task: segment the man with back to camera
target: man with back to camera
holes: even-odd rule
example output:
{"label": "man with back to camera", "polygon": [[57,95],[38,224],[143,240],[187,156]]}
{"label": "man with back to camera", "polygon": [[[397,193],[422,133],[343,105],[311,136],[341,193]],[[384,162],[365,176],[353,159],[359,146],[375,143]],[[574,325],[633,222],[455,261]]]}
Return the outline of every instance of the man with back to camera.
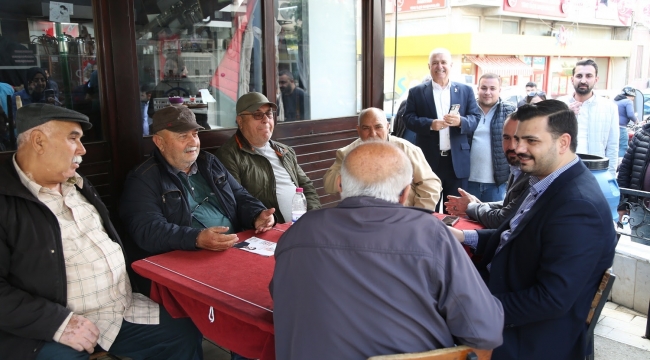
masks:
{"label": "man with back to camera", "polygon": [[583,359],[587,354],[587,328],[586,319],[593,299],[605,271],[613,264],[616,235],[607,202],[596,180],[576,154],[578,126],[574,113],[562,102],[557,100],[546,100],[533,105],[525,105],[518,109],[519,124],[515,136],[518,142],[516,153],[520,160],[521,171],[530,174],[530,188],[528,194],[517,211],[496,230],[463,231],[451,229],[461,242],[475,249],[475,254],[483,256],[477,266],[492,293],[502,302],[505,315],[504,344],[494,350],[493,359]]}
{"label": "man with back to camera", "polygon": [[275,348],[277,358],[285,360],[304,359],[364,359],[376,355],[424,351],[462,344],[482,349],[492,349],[500,344],[503,314],[500,303],[491,295],[463,249],[443,223],[431,215],[429,210],[404,206],[411,188],[412,167],[408,158],[396,145],[386,141],[367,141],[350,150],[343,161],[337,182],[343,200],[336,207],[308,212],[288,229],[280,239],[275,252],[276,264],[270,288],[274,303]]}
{"label": "man with back to camera", "polygon": [[404,152],[411,163],[413,171],[410,194],[404,206],[414,206],[434,211],[442,190],[440,180],[428,164],[420,148],[403,139],[388,134],[389,125],[383,110],[376,108],[368,108],[361,111],[358,118],[357,130],[359,138],[346,147],[337,150],[335,163],[328,169],[323,178],[324,188],[327,193],[338,193],[337,178],[340,174],[341,165],[346,154],[360,143],[367,141],[374,141],[378,140],[387,141],[397,146]]}
{"label": "man with back to camera", "polygon": [[467,216],[471,219],[477,221],[487,228],[492,229],[498,228],[510,215],[514,211],[519,207],[528,193],[529,185],[529,173],[523,173],[520,169],[520,161],[515,151],[517,144],[515,137],[518,121],[517,112],[513,112],[508,117],[503,126],[502,144],[503,150],[510,167],[510,174],[507,184],[507,191],[503,201],[487,202],[482,202],[471,194],[461,189],[459,190],[461,197],[450,196],[444,204],[449,214],[457,216]]}
{"label": "man with back to camera", "polygon": [[86,151],[80,140],[84,131],[92,126],[87,116],[72,110],[47,104],[29,104],[17,111],[18,148],[13,158],[0,168],[3,185],[0,189],[0,303],[0,355],[8,359],[87,359],[96,348],[108,350],[113,354],[133,358],[182,359],[202,359],[201,335],[189,318],[173,319],[165,310],[143,295],[132,291],[122,244],[110,220],[108,211],[87,179],[76,172]]}
{"label": "man with back to camera", "polygon": [[303,188],[303,192],[307,201],[307,210],[317,209],[321,207],[318,195],[311,181],[298,164],[295,151],[291,147],[270,139],[274,129],[277,106],[260,93],[251,92],[240,97],[236,103],[238,131],[217,151],[217,156],[235,179],[239,183],[251,194],[263,203],[267,208],[275,208],[279,210],[275,214],[280,223],[292,222],[292,201],[298,187]]}
{"label": "man with back to camera", "polygon": [[296,86],[294,78],[291,72],[287,70],[281,70],[279,73],[279,79],[278,83],[282,96],[282,103],[284,112],[284,121],[306,120],[310,119],[309,104],[309,97],[304,90]]}
{"label": "man with back to camera", "polygon": [[[447,49],[439,48],[430,52],[428,66],[433,80],[416,86],[409,90],[404,118],[407,128],[416,133],[416,145],[420,147],[432,169],[441,180],[443,189],[443,196],[453,195],[458,196],[458,188],[466,188],[470,171],[470,148],[469,137],[476,128],[480,113],[472,88],[467,85],[450,81],[449,76],[453,64],[450,53]],[[460,105],[457,111],[450,112],[452,105]]]}
{"label": "man with back to camera", "polygon": [[502,141],[503,125],[508,115],[516,110],[515,105],[509,102],[504,102],[500,99],[501,79],[497,74],[487,73],[480,77],[478,88],[478,97],[477,101],[482,113],[472,137],[472,146],[470,150],[470,172],[467,191],[482,201],[488,202],[495,201],[503,201],[506,190],[506,184],[510,171],[506,157],[502,151]]}
{"label": "man with back to camera", "polygon": [[557,99],[568,104],[569,108],[575,113],[578,123],[577,153],[601,156],[609,159],[609,171],[613,178],[616,178],[616,169],[618,162],[618,152],[620,133],[618,125],[619,121],[617,104],[610,100],[595,94],[593,90],[598,81],[598,66],[594,60],[585,59],[577,62],[574,68],[571,80],[575,90],[575,94],[565,96]]}

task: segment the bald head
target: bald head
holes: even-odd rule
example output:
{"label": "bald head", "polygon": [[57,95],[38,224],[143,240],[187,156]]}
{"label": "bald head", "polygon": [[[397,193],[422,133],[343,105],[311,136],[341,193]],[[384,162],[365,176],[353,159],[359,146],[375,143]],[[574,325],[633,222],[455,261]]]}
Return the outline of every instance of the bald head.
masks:
{"label": "bald head", "polygon": [[413,169],[409,160],[402,150],[389,142],[369,140],[360,144],[349,152],[343,160],[341,171],[341,197],[368,196],[377,198],[392,202],[401,202],[405,188],[409,188],[411,182]]}
{"label": "bald head", "polygon": [[384,111],[378,108],[371,107],[365,109],[360,112],[358,119],[357,131],[362,141],[373,140],[387,140],[388,132],[388,123]]}

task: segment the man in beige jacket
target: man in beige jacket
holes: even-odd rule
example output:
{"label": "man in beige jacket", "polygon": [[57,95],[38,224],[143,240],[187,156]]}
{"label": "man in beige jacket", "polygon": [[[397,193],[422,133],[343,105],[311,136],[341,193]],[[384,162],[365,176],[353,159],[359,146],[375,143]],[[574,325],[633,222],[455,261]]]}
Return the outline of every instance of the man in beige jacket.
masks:
{"label": "man in beige jacket", "polygon": [[340,173],[341,165],[344,157],[357,143],[369,140],[386,140],[394,144],[404,151],[413,166],[413,178],[409,197],[405,205],[429,209],[433,211],[440,197],[441,189],[441,181],[428,164],[420,148],[403,139],[388,135],[388,123],[384,112],[377,108],[368,108],[361,111],[357,127],[359,138],[349,145],[337,151],[335,162],[326,173],[323,179],[325,191],[330,194],[339,192],[335,181]]}

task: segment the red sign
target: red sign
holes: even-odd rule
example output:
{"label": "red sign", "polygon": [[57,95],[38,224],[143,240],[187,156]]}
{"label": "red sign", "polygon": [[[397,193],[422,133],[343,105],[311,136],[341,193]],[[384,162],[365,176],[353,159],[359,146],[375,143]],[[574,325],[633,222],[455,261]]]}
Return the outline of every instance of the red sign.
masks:
{"label": "red sign", "polygon": [[567,15],[563,9],[570,0],[504,0],[503,10],[506,11],[542,15],[558,17],[566,17]]}
{"label": "red sign", "polygon": [[434,9],[443,8],[447,7],[446,0],[386,0],[386,13],[393,13],[395,9],[395,2],[397,2],[397,6],[398,12],[410,11],[427,10]]}

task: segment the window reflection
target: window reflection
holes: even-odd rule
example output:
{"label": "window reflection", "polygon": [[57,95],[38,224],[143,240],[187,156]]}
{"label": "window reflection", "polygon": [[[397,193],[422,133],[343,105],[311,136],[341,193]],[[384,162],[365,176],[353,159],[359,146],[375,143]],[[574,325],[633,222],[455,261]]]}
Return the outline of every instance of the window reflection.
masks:
{"label": "window reflection", "polygon": [[278,122],[287,121],[330,118],[355,115],[361,108],[361,45],[360,19],[361,1],[284,0],[275,0],[276,27],[277,88]]}
{"label": "window reflection", "polygon": [[80,0],[75,2],[70,9],[57,8],[52,11],[40,0],[22,0],[19,6],[3,6],[0,22],[0,106],[3,110],[0,114],[0,151],[15,150],[15,114],[18,106],[32,103],[45,102],[73,109],[87,115],[94,127],[86,132],[83,141],[103,140],[99,96],[93,15],[91,0]]}
{"label": "window reflection", "polygon": [[148,135],[152,115],[162,107],[169,106],[169,97],[178,96],[195,114],[198,122],[207,129],[236,126],[235,104],[238,97],[251,91],[263,92],[263,64],[261,4],[259,0],[228,1],[220,0],[189,0],[177,1],[135,0],[136,35],[143,134]]}

